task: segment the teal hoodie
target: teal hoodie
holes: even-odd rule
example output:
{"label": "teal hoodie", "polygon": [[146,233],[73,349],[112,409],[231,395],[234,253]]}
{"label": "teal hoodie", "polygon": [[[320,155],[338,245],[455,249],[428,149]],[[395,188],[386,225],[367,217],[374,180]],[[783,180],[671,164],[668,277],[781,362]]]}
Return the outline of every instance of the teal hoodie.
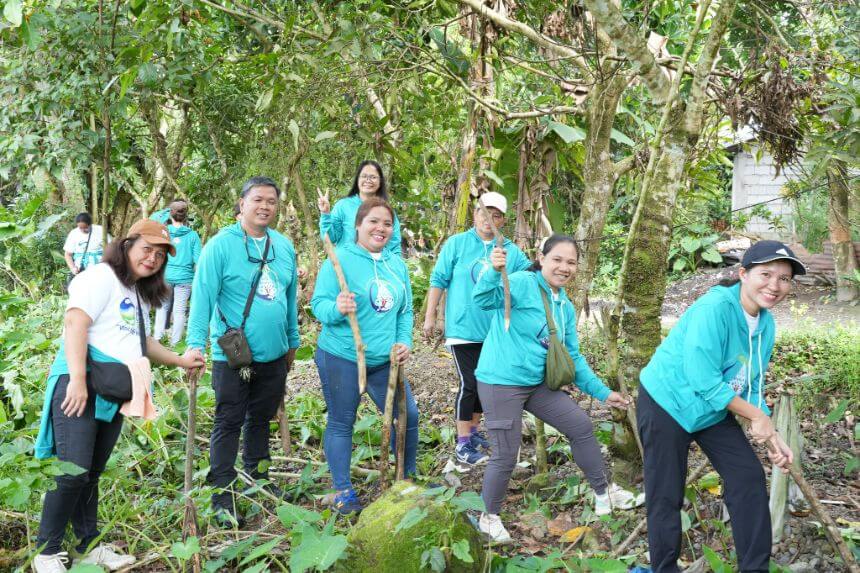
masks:
{"label": "teal hoodie", "polygon": [[[357,212],[362,202],[360,195],[356,194],[337,201],[329,213],[321,215],[319,224],[321,239],[327,232],[333,244],[338,247],[348,244],[354,244],[356,235],[355,222]],[[393,224],[393,232],[385,250],[400,257],[401,251],[401,238],[400,223],[395,213]]]}
{"label": "teal hoodie", "polygon": [[604,402],[611,391],[595,374],[580,353],[576,326],[575,309],[562,288],[555,297],[540,272],[522,271],[509,275],[511,302],[511,322],[509,332],[504,330],[504,292],[500,273],[489,267],[475,285],[473,293],[475,303],[481,308],[495,311],[490,329],[483,346],[475,376],[479,381],[488,384],[523,386],[535,386],[543,383],[548,345],[548,332],[545,308],[540,293],[541,289],[547,294],[558,335],[569,352],[575,364],[575,383],[583,392]]}
{"label": "teal hoodie", "polygon": [[[191,308],[186,341],[189,347],[205,349],[208,332],[210,336],[213,360],[224,361],[226,357],[216,341],[227,328],[216,309],[220,309],[231,327],[240,327],[242,320],[242,314],[253,281],[260,269],[260,262],[252,262],[249,258],[259,258],[265,243],[246,236],[240,224],[236,223],[223,229],[205,245],[200,257],[192,285]],[[296,300],[297,271],[295,250],[290,240],[272,229],[267,230],[271,243],[264,272],[258,284],[245,329],[245,333],[255,362],[268,362],[283,356],[290,349],[300,346]]]}
{"label": "teal hoodie", "polygon": [[765,309],[760,310],[758,328],[751,334],[740,303],[740,283],[730,287],[714,287],[696,301],[683,315],[658,348],[648,364],[640,373],[640,381],[652,398],[686,430],[691,433],[713,425],[725,419],[729,402],[737,395],[771,415],[763,396],[763,378],[772,352],[775,336],[775,325],[771,314]]}
{"label": "teal hoodie", "polygon": [[[472,291],[478,279],[486,269],[490,268],[489,255],[494,246],[494,241],[484,242],[473,227],[466,231],[449,237],[440,252],[430,278],[430,286],[447,290],[445,310],[445,337],[481,343],[486,338],[494,313],[490,310],[483,310],[473,302]],[[511,273],[527,269],[531,263],[522,251],[510,240],[505,240],[504,247],[507,252],[507,271]]]}
{"label": "teal hoodie", "polygon": [[[412,294],[408,270],[402,259],[389,251],[383,251],[379,260],[375,260],[367,250],[354,243],[336,248],[336,253],[342,267],[350,292],[354,293],[357,307],[357,317],[363,342],[366,347],[365,353],[367,365],[371,367],[389,362],[391,347],[396,343],[402,343],[411,348],[413,320]],[[314,315],[323,325],[318,341],[319,347],[331,354],[350,361],[356,361],[355,344],[348,319],[336,309],[336,299],[340,290],[331,260],[326,260],[321,267],[311,303]]]}
{"label": "teal hoodie", "polygon": [[191,284],[194,276],[194,268],[199,259],[202,247],[199,235],[188,225],[176,226],[170,223],[170,208],[154,212],[149,218],[165,225],[169,232],[173,244],[176,250],[176,256],[169,255],[166,266],[165,277],[166,282],[172,285],[183,284]]}
{"label": "teal hoodie", "polygon": [[[68,366],[63,342],[61,342],[58,352],[50,368],[46,386],[39,431],[35,445],[35,458],[40,459],[46,459],[56,455],[51,410],[53,396],[58,379],[63,375],[69,374]],[[94,416],[97,421],[111,422],[117,414],[120,404],[103,399],[100,395],[96,395]],[[92,346],[88,346],[88,355],[90,359],[99,362],[121,362],[107,355]],[[88,359],[87,372],[91,368]]]}

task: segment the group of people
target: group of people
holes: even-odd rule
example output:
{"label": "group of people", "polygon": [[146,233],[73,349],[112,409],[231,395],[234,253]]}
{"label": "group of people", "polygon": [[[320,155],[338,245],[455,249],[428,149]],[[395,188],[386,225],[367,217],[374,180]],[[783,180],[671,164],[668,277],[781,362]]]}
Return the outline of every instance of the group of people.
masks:
{"label": "group of people", "polygon": [[[124,415],[140,415],[130,406],[146,400],[148,361],[185,368],[192,377],[203,373],[209,347],[216,406],[210,442],[208,483],[213,487],[212,505],[220,522],[240,526],[236,462],[241,434],[243,470],[277,497],[283,493],[269,478],[269,424],[283,400],[286,380],[300,343],[297,311],[298,265],[293,242],[272,228],[281,196],[277,183],[268,177],[252,177],[241,190],[235,222],[203,245],[187,224],[188,203],[174,202],[167,211],[134,224],[126,236],[107,245],[102,262],[80,264],[73,248],[69,269],[77,275],[70,283],[62,344],[50,370],[36,455],[42,458],[54,456],[82,467],[84,474],[57,476],[57,488],[46,494],[38,537],[40,553],[33,562],[37,572],[65,571],[69,555],[61,550],[66,527],[71,520],[82,561],[117,569],[135,560],[102,540],[97,524],[99,478],[118,438]],[[545,382],[548,348],[559,341],[572,361],[572,382],[583,393],[616,408],[632,408],[632,399],[609,388],[592,370],[579,350],[575,310],[564,290],[577,272],[578,249],[573,237],[555,234],[543,241],[533,262],[511,241],[495,246],[492,227],[504,227],[508,210],[503,194],[483,193],[470,230],[452,236],[443,244],[430,280],[423,332],[428,339],[437,335],[437,307],[445,296],[444,335],[460,380],[455,406],[457,438],[454,454],[459,464],[474,467],[486,463],[482,492],[485,508],[478,521],[479,529],[496,543],[511,540],[499,516],[521,442],[523,409],[558,429],[569,441],[573,457],[592,488],[596,516],[634,507],[642,498],[612,482],[589,417],[567,391],[551,389]],[[771,462],[784,469],[794,457],[771,423],[763,395],[764,375],[774,340],[774,322],[768,311],[787,296],[794,276],[806,270],[784,244],[761,240],[746,252],[736,284],[716,287],[690,307],[642,372],[637,408],[643,449],[650,558],[654,571],[676,571],[681,544],[680,517],[689,444],[696,440],[723,478],[741,571],[767,571],[770,553],[770,529],[764,473],[757,456],[731,412],[749,420],[752,438],[769,444]],[[356,347],[348,316],[355,315],[365,344],[367,394],[383,410],[391,357],[404,364],[411,356],[414,311],[409,271],[400,254],[400,223],[389,201],[382,166],[367,160],[359,165],[349,195],[332,206],[328,194],[319,194],[320,232],[335,244],[340,270],[326,259],[319,272],[311,301],[313,315],[322,325],[314,358],[328,412],[323,446],[335,491],[333,509],[346,515],[364,508],[350,479],[353,428],[360,400]],[[416,477],[419,409],[406,381],[405,478]],[[159,343],[168,314],[159,309],[155,333],[147,337],[148,311],[173,304],[172,345],[180,340],[190,290],[187,349],[181,357]],[[128,402],[97,392],[116,364],[127,366],[134,395]],[[509,276],[510,323],[506,325],[504,271]],[[77,245],[93,226],[88,219],[71,241]],[[347,281],[346,292],[338,284],[338,269]]]}

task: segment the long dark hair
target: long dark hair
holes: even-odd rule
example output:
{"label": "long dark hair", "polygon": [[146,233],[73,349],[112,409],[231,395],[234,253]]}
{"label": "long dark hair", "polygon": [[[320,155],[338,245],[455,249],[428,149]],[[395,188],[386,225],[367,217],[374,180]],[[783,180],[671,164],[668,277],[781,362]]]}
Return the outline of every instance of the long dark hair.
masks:
{"label": "long dark hair", "polygon": [[388,201],[388,197],[387,186],[383,170],[381,166],[378,162],[371,160],[364,160],[359,164],[355,174],[352,186],[348,196],[353,196],[359,194],[359,177],[362,170],[365,166],[372,165],[376,170],[379,177],[379,187],[376,192],[376,196],[386,202]]}
{"label": "long dark hair", "polygon": [[[545,256],[557,245],[561,243],[569,243],[574,246],[577,258],[579,257],[579,250],[577,242],[573,237],[568,235],[555,233],[546,239],[540,252]],[[527,271],[537,272],[541,270],[541,266],[537,257]]]}
{"label": "long dark hair", "polygon": [[140,239],[141,235],[135,234],[112,242],[106,247],[102,261],[106,263],[111,267],[118,279],[125,287],[130,288],[135,286],[141,299],[152,307],[159,308],[169,291],[164,279],[167,253],[165,251],[165,260],[158,271],[151,276],[135,281],[128,259],[128,252],[135,243]]}

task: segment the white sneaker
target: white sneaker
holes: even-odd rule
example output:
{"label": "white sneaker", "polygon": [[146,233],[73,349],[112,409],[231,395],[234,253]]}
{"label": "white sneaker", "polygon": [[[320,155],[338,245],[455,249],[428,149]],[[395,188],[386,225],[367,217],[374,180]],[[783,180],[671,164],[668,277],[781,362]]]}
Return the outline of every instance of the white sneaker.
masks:
{"label": "white sneaker", "polygon": [[101,543],[88,554],[80,563],[97,565],[106,567],[109,571],[113,571],[134,564],[137,559],[132,555],[126,555],[119,552],[118,548],[110,544]]}
{"label": "white sneaker", "polygon": [[479,520],[479,531],[487,535],[493,543],[507,543],[511,541],[511,536],[502,523],[499,515],[493,514],[482,513]]}
{"label": "white sneaker", "polygon": [[37,555],[33,561],[32,566],[36,573],[63,573],[67,571],[65,564],[69,561],[67,552],[61,552],[51,555]]}
{"label": "white sneaker", "polygon": [[606,492],[602,495],[595,494],[595,504],[594,513],[598,516],[607,515],[611,513],[613,509],[626,510],[632,509],[641,505],[644,503],[644,494],[637,495],[620,487],[613,483],[608,487]]}

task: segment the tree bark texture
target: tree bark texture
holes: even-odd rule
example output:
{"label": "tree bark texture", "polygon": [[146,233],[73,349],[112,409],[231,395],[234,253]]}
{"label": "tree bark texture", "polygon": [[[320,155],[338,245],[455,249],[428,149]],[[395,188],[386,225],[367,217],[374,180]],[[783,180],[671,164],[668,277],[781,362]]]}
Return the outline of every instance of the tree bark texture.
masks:
{"label": "tree bark texture", "polygon": [[852,200],[857,201],[857,189],[850,188],[847,169],[844,162],[836,161],[828,171],[829,196],[828,219],[830,238],[832,245],[837,285],[837,301],[846,302],[857,300],[860,295],[860,289],[856,280],[852,280],[858,270],[855,251],[852,241],[852,228],[850,220],[850,207]]}

